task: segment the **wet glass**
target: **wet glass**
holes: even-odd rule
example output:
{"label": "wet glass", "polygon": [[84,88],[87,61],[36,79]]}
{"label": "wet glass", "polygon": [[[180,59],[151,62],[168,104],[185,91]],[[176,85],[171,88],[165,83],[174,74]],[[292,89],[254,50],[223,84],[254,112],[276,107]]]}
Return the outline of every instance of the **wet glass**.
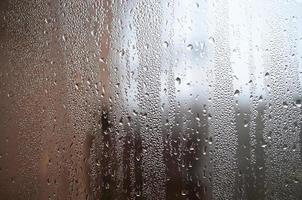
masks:
{"label": "wet glass", "polygon": [[84,199],[91,200],[131,199],[142,200],[164,199],[171,200],[212,200],[243,199],[302,200],[302,107],[302,0],[101,0],[74,1],[60,0],[1,0],[0,6],[0,200]]}

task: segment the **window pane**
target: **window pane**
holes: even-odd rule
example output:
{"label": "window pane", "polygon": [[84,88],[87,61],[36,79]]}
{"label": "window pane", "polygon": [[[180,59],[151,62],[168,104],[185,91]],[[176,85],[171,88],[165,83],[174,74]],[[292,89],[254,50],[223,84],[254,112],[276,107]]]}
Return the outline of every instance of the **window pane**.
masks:
{"label": "window pane", "polygon": [[241,0],[101,0],[74,1],[60,0],[1,0],[0,6],[0,199],[75,199],[100,200],[121,199],[166,199],[170,200],[199,199],[246,199],[297,200],[302,199],[302,167],[301,163],[302,113],[302,1],[260,0],[249,1]]}

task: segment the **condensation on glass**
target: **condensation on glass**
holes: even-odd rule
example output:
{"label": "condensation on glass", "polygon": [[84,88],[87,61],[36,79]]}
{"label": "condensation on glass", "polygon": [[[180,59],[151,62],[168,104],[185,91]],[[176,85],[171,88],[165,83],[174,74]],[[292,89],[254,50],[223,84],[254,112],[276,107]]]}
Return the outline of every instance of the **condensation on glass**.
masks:
{"label": "condensation on glass", "polygon": [[302,122],[302,0],[96,0],[78,1],[56,0],[0,0],[0,199],[6,200],[83,199],[91,200],[130,199],[143,200],[166,199],[170,200],[199,199],[227,200],[236,199],[259,200],[302,200]]}

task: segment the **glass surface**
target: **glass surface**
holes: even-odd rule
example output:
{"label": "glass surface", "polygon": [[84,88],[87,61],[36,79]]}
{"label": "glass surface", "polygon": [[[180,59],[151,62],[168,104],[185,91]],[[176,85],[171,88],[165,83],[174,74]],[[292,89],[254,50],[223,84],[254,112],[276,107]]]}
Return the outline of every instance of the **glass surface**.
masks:
{"label": "glass surface", "polygon": [[147,200],[196,200],[237,200],[302,200],[302,106],[302,0],[94,0],[78,1],[56,0],[0,0],[0,200],[40,200],[49,199],[96,200],[126,199]]}

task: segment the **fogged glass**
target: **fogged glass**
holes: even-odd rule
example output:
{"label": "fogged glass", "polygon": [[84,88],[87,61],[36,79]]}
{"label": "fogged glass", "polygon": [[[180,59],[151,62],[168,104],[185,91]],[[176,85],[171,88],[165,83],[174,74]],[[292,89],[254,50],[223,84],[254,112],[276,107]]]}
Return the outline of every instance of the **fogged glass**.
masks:
{"label": "fogged glass", "polygon": [[302,167],[301,163],[302,119],[302,0],[92,0],[82,1],[52,0],[0,0],[0,200],[11,200],[78,199],[125,200],[129,199],[144,200],[166,199],[171,200],[199,199],[228,200],[235,199],[260,200],[302,200]]}

